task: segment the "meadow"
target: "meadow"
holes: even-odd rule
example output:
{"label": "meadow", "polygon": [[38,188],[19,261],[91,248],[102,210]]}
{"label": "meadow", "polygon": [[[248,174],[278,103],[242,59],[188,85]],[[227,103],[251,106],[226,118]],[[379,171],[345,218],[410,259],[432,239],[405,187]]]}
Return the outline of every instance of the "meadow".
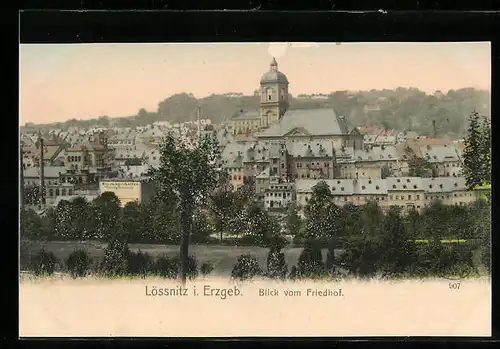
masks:
{"label": "meadow", "polygon": [[[213,265],[214,269],[211,274],[217,276],[228,276],[236,262],[238,257],[243,254],[251,254],[259,260],[260,265],[266,266],[269,248],[250,246],[233,246],[211,245],[194,245],[189,248],[190,254],[195,256],[200,266],[203,262],[208,262]],[[84,249],[91,255],[94,260],[102,258],[107,244],[93,241],[85,242],[63,241],[52,241],[43,243],[37,242],[30,242],[29,249],[29,253],[36,253],[42,246],[48,251],[52,252],[59,260],[66,260],[72,251],[79,249]],[[129,249],[134,252],[140,251],[155,257],[164,254],[173,256],[179,253],[179,245],[141,244],[129,244]],[[289,269],[298,263],[298,259],[303,248],[301,247],[284,247],[282,251]],[[323,249],[323,258],[326,260],[327,250]],[[342,250],[336,250],[336,255],[340,254]]]}

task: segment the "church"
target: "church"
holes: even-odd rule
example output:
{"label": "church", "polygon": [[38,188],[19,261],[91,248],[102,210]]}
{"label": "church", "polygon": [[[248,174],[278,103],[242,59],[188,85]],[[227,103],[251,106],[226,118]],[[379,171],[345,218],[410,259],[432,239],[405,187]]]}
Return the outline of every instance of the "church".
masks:
{"label": "church", "polygon": [[232,119],[233,131],[234,135],[243,134],[251,134],[259,141],[285,141],[286,143],[295,142],[301,143],[315,141],[324,141],[331,142],[334,148],[351,147],[355,150],[363,148],[363,135],[355,128],[349,130],[345,118],[336,114],[333,109],[327,108],[289,110],[289,95],[288,90],[289,82],[285,74],[279,71],[277,60],[273,57],[268,71],[261,76],[260,83],[260,107],[258,111],[250,112],[242,111]]}

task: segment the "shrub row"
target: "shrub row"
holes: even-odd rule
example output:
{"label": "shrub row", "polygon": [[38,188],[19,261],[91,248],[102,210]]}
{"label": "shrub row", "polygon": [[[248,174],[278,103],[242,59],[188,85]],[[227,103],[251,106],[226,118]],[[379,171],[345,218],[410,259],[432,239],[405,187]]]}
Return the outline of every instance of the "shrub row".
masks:
{"label": "shrub row", "polygon": [[[174,256],[162,255],[156,258],[146,253],[140,251],[136,252],[132,252],[126,248],[122,249],[118,247],[114,246],[106,249],[104,257],[100,260],[96,260],[86,251],[81,249],[73,251],[65,261],[60,261],[52,252],[44,250],[43,248],[29,258],[28,269],[38,276],[44,276],[51,275],[55,272],[60,271],[69,273],[73,278],[84,277],[90,274],[101,275],[110,277],[115,276],[140,276],[153,275],[168,278],[177,278],[180,270],[180,259],[178,255]],[[198,268],[198,262],[194,256],[190,256],[188,266],[188,277],[192,279],[200,275],[205,276],[209,274],[213,271],[213,266],[207,262],[203,263]]]}

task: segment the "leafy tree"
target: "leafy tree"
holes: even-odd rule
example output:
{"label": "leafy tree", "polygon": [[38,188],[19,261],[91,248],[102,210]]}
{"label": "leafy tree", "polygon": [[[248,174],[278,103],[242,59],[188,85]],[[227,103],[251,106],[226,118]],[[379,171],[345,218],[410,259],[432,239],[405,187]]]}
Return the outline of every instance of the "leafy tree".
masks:
{"label": "leafy tree", "polygon": [[66,200],[61,200],[56,207],[55,214],[55,236],[60,239],[66,240],[67,239],[71,239],[73,236],[73,227],[72,222],[73,218],[72,209],[72,205],[70,201]]}
{"label": "leafy tree", "polygon": [[290,235],[294,235],[294,236],[300,233],[301,226],[302,224],[302,220],[298,213],[298,210],[296,202],[292,202],[288,205],[287,209],[287,213],[285,222],[287,231]]}
{"label": "leafy tree", "polygon": [[21,231],[24,235],[20,238],[25,238],[33,240],[40,240],[44,235],[44,223],[42,218],[34,211],[30,209],[26,209],[20,213],[20,223],[22,228]]}
{"label": "leafy tree", "polygon": [[141,241],[145,241],[157,243],[177,243],[181,242],[182,230],[180,223],[180,215],[178,211],[178,206],[175,197],[168,200],[162,198],[157,194],[147,202],[141,205],[141,221],[143,225],[141,237]]}
{"label": "leafy tree", "polygon": [[307,239],[319,239],[324,238],[330,235],[330,231],[334,229],[333,225],[335,217],[329,216],[327,212],[331,209],[331,199],[332,197],[330,189],[325,181],[321,181],[312,188],[312,196],[305,208],[305,233]]}
{"label": "leafy tree", "polygon": [[91,222],[91,210],[90,203],[83,197],[75,197],[71,202],[70,208],[71,222],[71,226],[72,230],[71,235],[72,239],[76,240],[80,240],[85,239],[90,235],[91,230],[89,226],[89,222]]}
{"label": "leafy tree", "polygon": [[409,172],[409,176],[414,177],[425,177],[429,175],[434,173],[432,172],[434,168],[430,162],[427,159],[419,157],[415,155],[412,155],[409,160],[408,162]]}
{"label": "leafy tree", "polygon": [[193,224],[193,228],[192,232],[191,241],[195,243],[200,243],[207,242],[211,235],[216,232],[214,228],[209,219],[208,215],[205,211],[201,210],[197,210],[194,217]]}
{"label": "leafy tree", "polygon": [[158,190],[160,197],[169,198],[173,195],[177,198],[178,210],[181,217],[180,221],[182,228],[182,240],[180,254],[182,262],[181,277],[183,284],[185,284],[188,269],[189,243],[192,227],[194,213],[197,206],[206,199],[208,195],[215,187],[217,178],[216,157],[212,139],[207,137],[203,139],[193,148],[181,142],[173,134],[168,134],[160,146],[160,164],[157,170],[153,170],[152,174],[158,185]]}
{"label": "leafy tree", "polygon": [[94,237],[100,240],[109,241],[114,239],[117,231],[118,233],[121,222],[121,212],[120,201],[114,193],[110,192],[105,192],[92,201],[92,210],[93,216],[92,225],[94,228]]}
{"label": "leafy tree", "polygon": [[443,232],[446,231],[446,225],[449,219],[448,211],[445,205],[444,205],[439,201],[434,201],[423,210],[422,215],[422,224],[423,230],[427,236],[423,237],[426,239],[433,239],[439,241],[443,238]]}
{"label": "leafy tree", "polygon": [[127,236],[129,242],[141,242],[141,231],[143,227],[141,220],[141,215],[142,207],[138,201],[131,201],[126,204],[123,209],[123,229]]}
{"label": "leafy tree", "polygon": [[247,219],[247,232],[255,238],[254,241],[258,244],[264,246],[269,245],[272,240],[278,235],[280,235],[280,225],[276,218],[269,215],[270,214],[257,203],[255,202],[248,206],[246,215]]}
{"label": "leafy tree", "polygon": [[384,218],[380,244],[381,250],[381,262],[383,271],[387,274],[402,274],[411,270],[415,264],[416,258],[415,243],[411,241],[411,237],[406,228],[399,208],[394,206],[388,211]]}
{"label": "leafy tree", "polygon": [[25,185],[24,188],[24,201],[26,205],[37,205],[39,202],[39,198],[40,190],[38,185]]}
{"label": "leafy tree", "polygon": [[422,231],[422,218],[419,212],[415,208],[411,208],[407,215],[405,217],[406,229],[410,235],[410,239],[414,240],[416,239],[425,238]]}
{"label": "leafy tree", "polygon": [[207,205],[216,229],[219,233],[221,242],[222,242],[224,233],[231,231],[238,233],[240,233],[242,228],[240,223],[245,219],[242,215],[243,211],[240,208],[245,204],[238,192],[233,191],[232,185],[229,181],[227,172],[220,172],[217,181],[217,186],[209,196],[208,204]]}

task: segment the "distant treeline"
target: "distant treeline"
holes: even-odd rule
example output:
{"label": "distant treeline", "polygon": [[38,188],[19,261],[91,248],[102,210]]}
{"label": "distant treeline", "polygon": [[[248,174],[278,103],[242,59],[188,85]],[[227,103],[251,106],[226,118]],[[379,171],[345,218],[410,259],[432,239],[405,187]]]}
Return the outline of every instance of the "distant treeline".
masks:
{"label": "distant treeline", "polygon": [[[490,92],[467,88],[427,94],[415,88],[398,88],[393,90],[376,90],[356,92],[338,91],[327,95],[326,99],[305,99],[290,97],[290,109],[334,108],[337,114],[345,116],[351,126],[377,125],[390,129],[415,131],[424,135],[432,136],[433,132],[432,120],[435,120],[438,136],[448,136],[453,137],[462,136],[466,127],[466,118],[474,109],[483,115],[490,116]],[[202,118],[211,119],[213,123],[228,122],[239,110],[255,110],[259,108],[260,99],[258,94],[252,96],[224,95],[213,95],[199,99],[188,93],[179,93],[160,102],[156,111],[152,112],[142,109],[135,115],[113,118],[103,116],[87,120],[72,119],[65,122],[42,125],[27,123],[23,129],[29,130],[57,128],[66,129],[72,126],[87,128],[93,126],[102,126],[133,127],[151,124],[158,121],[181,122],[197,120],[196,109],[201,106]]]}

